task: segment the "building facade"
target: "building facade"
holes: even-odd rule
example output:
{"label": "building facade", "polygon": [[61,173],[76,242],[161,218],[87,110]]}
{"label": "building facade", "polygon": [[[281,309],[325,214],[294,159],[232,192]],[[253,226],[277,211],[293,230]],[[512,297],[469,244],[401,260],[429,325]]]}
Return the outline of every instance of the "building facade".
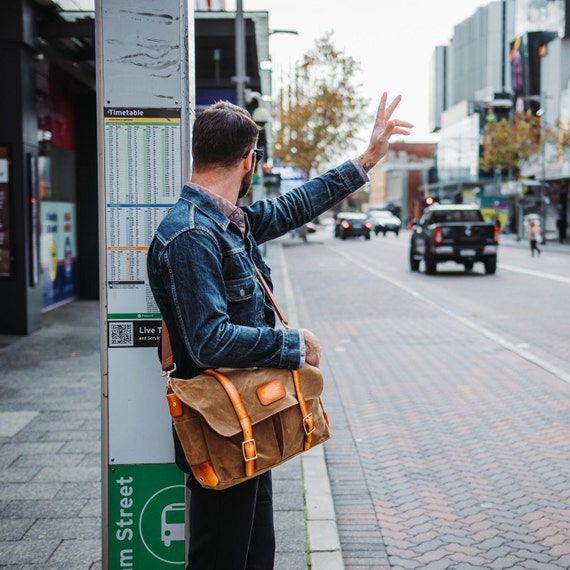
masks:
{"label": "building facade", "polygon": [[481,171],[479,164],[482,151],[482,140],[486,123],[509,119],[515,111],[529,111],[542,117],[544,129],[570,125],[568,56],[570,0],[500,0],[480,8],[469,18],[455,26],[453,38],[448,46],[438,46],[432,58],[431,87],[432,130],[440,135],[436,156],[437,182],[430,185],[430,191],[444,200],[455,202],[470,201],[491,209],[502,218],[507,231],[520,232],[523,215],[533,210],[541,213],[546,231],[553,230],[559,218],[567,219],[568,183],[568,152],[554,146],[544,145],[541,154],[526,164],[521,173],[528,183],[504,180],[495,173]]}

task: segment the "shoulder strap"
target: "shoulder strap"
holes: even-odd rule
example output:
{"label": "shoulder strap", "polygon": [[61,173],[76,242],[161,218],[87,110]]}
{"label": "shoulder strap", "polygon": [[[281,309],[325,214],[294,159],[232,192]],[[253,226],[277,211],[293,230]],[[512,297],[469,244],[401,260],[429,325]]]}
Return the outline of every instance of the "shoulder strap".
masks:
{"label": "shoulder strap", "polygon": [[163,318],[162,322],[161,345],[161,352],[162,370],[164,376],[168,371],[172,371],[175,369],[175,365],[173,357],[171,344],[167,327],[165,322]]}
{"label": "shoulder strap", "polygon": [[289,324],[275,297],[272,292],[262,274],[256,265],[255,268],[257,277],[263,287],[266,294],[270,302],[273,306],[279,318],[285,329],[289,329]]}

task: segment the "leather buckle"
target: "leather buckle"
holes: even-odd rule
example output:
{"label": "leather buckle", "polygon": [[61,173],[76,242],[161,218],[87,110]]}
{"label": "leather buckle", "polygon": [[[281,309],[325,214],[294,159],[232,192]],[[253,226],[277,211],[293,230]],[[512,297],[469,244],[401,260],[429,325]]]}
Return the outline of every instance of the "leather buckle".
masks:
{"label": "leather buckle", "polygon": [[[246,463],[250,461],[256,460],[258,457],[257,453],[256,448],[255,440],[252,438],[253,439],[244,440],[242,443],[242,451],[244,459]],[[253,447],[253,454],[252,458],[247,456],[250,455],[246,449],[247,444],[251,444]]]}
{"label": "leather buckle", "polygon": [[315,424],[312,412],[303,418],[303,425],[305,433],[308,436],[312,434],[315,430]]}

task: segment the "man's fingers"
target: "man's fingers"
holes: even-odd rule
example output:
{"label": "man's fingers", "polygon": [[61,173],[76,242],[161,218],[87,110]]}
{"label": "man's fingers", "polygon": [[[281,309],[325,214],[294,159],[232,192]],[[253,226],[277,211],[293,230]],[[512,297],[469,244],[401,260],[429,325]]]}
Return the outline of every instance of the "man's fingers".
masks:
{"label": "man's fingers", "polygon": [[385,115],[384,114],[385,119],[390,119],[391,116],[394,111],[399,104],[402,98],[401,95],[397,95],[394,99],[390,104],[386,110]]}
{"label": "man's fingers", "polygon": [[412,134],[408,131],[413,128],[413,124],[405,121],[397,120],[392,120],[387,123],[385,128],[381,136],[381,140],[388,141],[393,135],[398,134],[407,135]]}
{"label": "man's fingers", "polygon": [[392,132],[393,133],[402,131],[413,128],[413,124],[405,121],[399,120],[393,120],[389,122],[387,126],[387,130],[391,130]]}

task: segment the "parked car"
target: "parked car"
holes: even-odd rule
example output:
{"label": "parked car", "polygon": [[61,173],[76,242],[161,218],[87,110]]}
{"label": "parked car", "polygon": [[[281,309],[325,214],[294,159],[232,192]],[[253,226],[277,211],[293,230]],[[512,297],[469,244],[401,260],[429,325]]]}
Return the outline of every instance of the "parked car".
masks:
{"label": "parked car", "polygon": [[336,217],[334,236],[344,240],[348,237],[358,237],[363,236],[367,239],[370,239],[370,233],[372,228],[372,224],[365,213],[358,212],[339,212]]}
{"label": "parked car", "polygon": [[430,274],[435,274],[437,264],[449,261],[453,261],[463,265],[467,271],[471,270],[475,262],[480,262],[484,264],[486,274],[495,274],[497,264],[497,253],[499,241],[499,228],[492,222],[485,222],[479,208],[471,205],[434,205],[425,209],[419,222],[414,224],[411,239],[409,255],[410,267],[412,271],[418,271],[422,260],[425,264],[425,273]]}
{"label": "parked car", "polygon": [[372,228],[376,235],[382,232],[385,237],[388,232],[393,232],[398,236],[401,226],[401,220],[393,214],[390,210],[384,209],[380,209],[378,210],[370,210],[369,214],[372,224]]}

